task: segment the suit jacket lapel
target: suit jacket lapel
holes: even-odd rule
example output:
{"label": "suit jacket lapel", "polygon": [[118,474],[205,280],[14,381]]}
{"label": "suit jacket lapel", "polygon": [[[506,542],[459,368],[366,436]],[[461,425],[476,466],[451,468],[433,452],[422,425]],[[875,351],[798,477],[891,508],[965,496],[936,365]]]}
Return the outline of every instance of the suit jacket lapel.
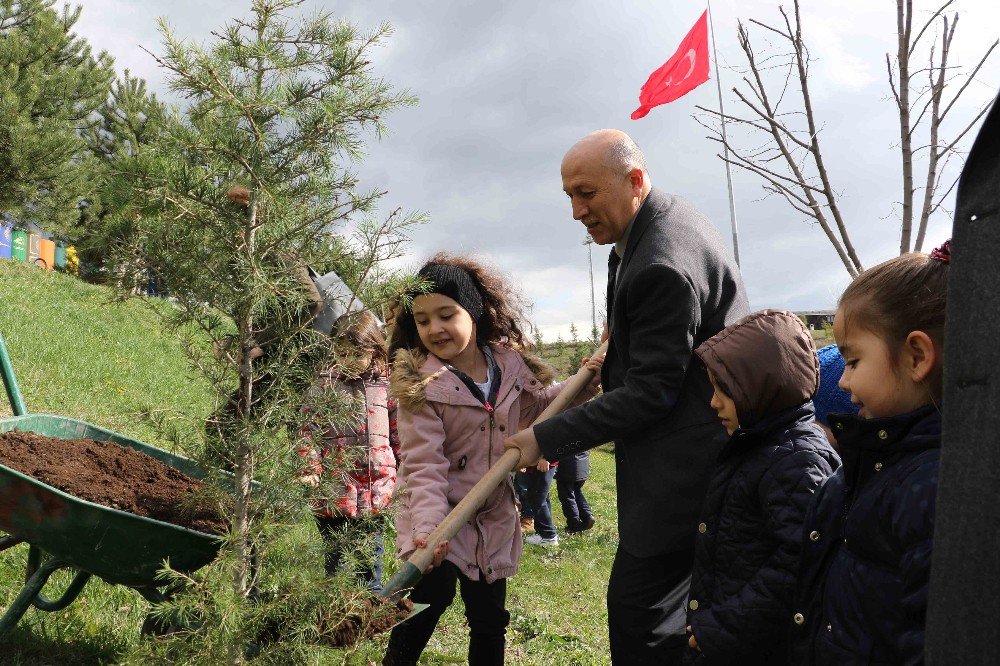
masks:
{"label": "suit jacket lapel", "polygon": [[622,259],[615,285],[615,302],[617,302],[617,295],[629,264],[639,242],[650,226],[656,212],[660,208],[659,203],[660,196],[657,190],[651,189],[636,215]]}

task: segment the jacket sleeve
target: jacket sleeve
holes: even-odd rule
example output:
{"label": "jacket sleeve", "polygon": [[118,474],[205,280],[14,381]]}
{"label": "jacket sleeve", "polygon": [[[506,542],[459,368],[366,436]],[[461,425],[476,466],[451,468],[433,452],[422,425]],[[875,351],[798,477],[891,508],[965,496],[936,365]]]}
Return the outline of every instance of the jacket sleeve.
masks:
{"label": "jacket sleeve", "polygon": [[[533,393],[526,391],[522,394],[520,416],[519,429],[527,428],[551,403],[555,399],[566,383],[565,381],[560,383],[551,385]],[[599,393],[588,384],[574,399],[571,405],[575,406],[586,402]]]}
{"label": "jacket sleeve", "polygon": [[802,545],[801,536],[805,517],[815,492],[834,471],[827,460],[813,451],[801,450],[786,455],[774,462],[761,478],[758,488],[758,495],[765,522],[766,533],[774,541],[775,547],[769,559],[745,581],[744,585],[732,596],[715,602],[703,612],[695,612],[691,618],[693,632],[706,656],[752,654],[785,639],[783,632],[791,611]]}
{"label": "jacket sleeve", "polygon": [[660,263],[641,268],[631,279],[626,293],[618,296],[626,302],[625,317],[629,323],[628,353],[631,361],[622,385],[535,427],[535,435],[545,456],[557,459],[556,447],[569,442],[574,453],[648,428],[676,403],[692,356],[695,336],[700,324],[701,309],[697,293],[688,279],[672,268]]}
{"label": "jacket sleeve", "polygon": [[922,464],[912,472],[898,485],[895,493],[891,523],[894,537],[900,548],[899,572],[902,580],[901,601],[903,624],[897,635],[897,648],[901,663],[911,665],[924,664],[924,639],[932,549],[939,459],[935,458]]}
{"label": "jacket sleeve", "polygon": [[413,534],[430,534],[446,516],[450,509],[446,496],[448,471],[450,464],[444,453],[445,433],[443,423],[433,404],[428,402],[415,412],[405,408],[399,411],[398,419],[400,439],[399,453],[401,466],[405,473],[404,484],[409,497],[409,511]]}

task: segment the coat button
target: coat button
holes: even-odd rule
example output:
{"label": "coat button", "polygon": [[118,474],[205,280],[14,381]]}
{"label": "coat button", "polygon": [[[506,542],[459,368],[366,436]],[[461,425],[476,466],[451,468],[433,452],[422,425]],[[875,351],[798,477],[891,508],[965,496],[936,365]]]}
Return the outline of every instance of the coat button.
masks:
{"label": "coat button", "polygon": [[488,567],[487,570],[487,574],[492,574],[493,572],[493,571],[492,567]]}
{"label": "coat button", "polygon": [[840,430],[844,429],[843,428],[843,424],[839,422],[835,423],[835,429]]}
{"label": "coat button", "polygon": [[499,427],[499,431],[503,432],[505,431],[505,427],[502,423]]}
{"label": "coat button", "polygon": [[883,440],[887,439],[888,435],[887,431],[883,429],[878,431],[877,435],[879,439]]}
{"label": "coat button", "polygon": [[818,541],[819,540],[821,536],[819,532],[817,531],[811,531],[809,535],[810,540],[814,542]]}
{"label": "coat button", "polygon": [[874,466],[874,470],[877,472],[881,471],[884,465],[880,462],[876,462]]}
{"label": "coat button", "polygon": [[481,431],[485,431],[486,430],[485,426],[481,426]]}
{"label": "coat button", "polygon": [[794,613],[793,620],[795,624],[800,625],[804,624],[805,618],[802,613]]}
{"label": "coat button", "polygon": [[704,533],[707,531],[707,527],[706,523],[703,522],[698,525],[698,532],[700,533]]}
{"label": "coat button", "polygon": [[832,632],[832,624],[827,624],[826,626],[826,630],[829,632]]}
{"label": "coat button", "polygon": [[690,600],[689,605],[690,610],[697,610],[699,605],[697,600],[694,599]]}

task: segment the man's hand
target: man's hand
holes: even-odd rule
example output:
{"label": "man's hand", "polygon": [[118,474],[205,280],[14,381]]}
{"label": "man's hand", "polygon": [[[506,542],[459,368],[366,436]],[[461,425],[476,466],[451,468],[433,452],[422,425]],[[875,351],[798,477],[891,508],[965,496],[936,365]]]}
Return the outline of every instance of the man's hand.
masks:
{"label": "man's hand", "polygon": [[536,465],[541,457],[540,449],[532,428],[528,428],[519,432],[515,435],[505,440],[504,445],[504,449],[519,449],[521,456],[517,466],[522,468],[533,467]]}
{"label": "man's hand", "polygon": [[701,652],[701,649],[692,631],[692,628],[689,624],[686,629],[689,635],[688,644],[691,648]]}
{"label": "man's hand", "polygon": [[548,472],[551,467],[551,464],[545,458],[541,458],[536,466],[537,471],[544,473]]}
{"label": "man's hand", "polygon": [[[448,553],[448,541],[442,541],[435,550],[432,565],[426,570],[428,572],[441,565]],[[427,540],[428,534],[416,534],[414,540],[414,544],[419,548],[425,548],[427,545]]]}

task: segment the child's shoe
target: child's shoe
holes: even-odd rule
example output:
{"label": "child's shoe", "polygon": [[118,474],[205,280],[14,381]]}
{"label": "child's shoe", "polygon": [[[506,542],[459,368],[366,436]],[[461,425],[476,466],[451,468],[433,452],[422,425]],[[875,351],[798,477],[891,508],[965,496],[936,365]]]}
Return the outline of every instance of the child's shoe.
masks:
{"label": "child's shoe", "polygon": [[558,535],[547,539],[536,533],[528,536],[525,540],[525,543],[545,547],[553,547],[558,546]]}
{"label": "child's shoe", "polygon": [[566,530],[567,534],[577,534],[593,528],[596,522],[593,515],[590,515],[585,518],[571,523],[567,523],[567,527]]}

